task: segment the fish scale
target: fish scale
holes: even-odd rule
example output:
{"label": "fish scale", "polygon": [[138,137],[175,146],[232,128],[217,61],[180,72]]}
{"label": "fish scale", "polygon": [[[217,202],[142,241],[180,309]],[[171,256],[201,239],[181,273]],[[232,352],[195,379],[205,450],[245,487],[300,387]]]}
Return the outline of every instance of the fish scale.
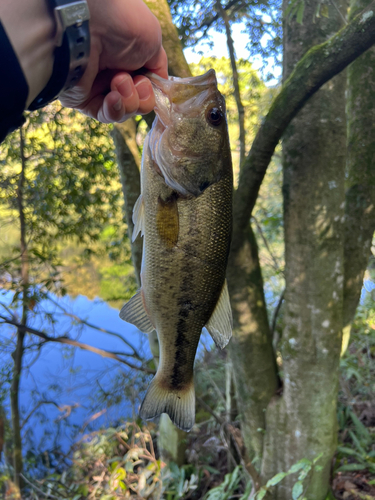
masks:
{"label": "fish scale", "polygon": [[[150,385],[140,410],[141,418],[151,419],[166,411],[176,426],[190,431],[195,419],[195,399],[193,373],[194,361],[202,329],[205,325],[219,347],[224,347],[231,336],[232,320],[225,277],[232,227],[232,196],[233,184],[231,160],[224,101],[217,89],[215,74],[210,72],[195,79],[175,79],[171,82],[152,77],[151,81],[158,86],[156,113],[163,116],[163,125],[157,119],[144,144],[141,174],[141,196],[134,213],[135,234],[141,231],[144,237],[141,276],[142,289],[122,309],[120,316],[147,332],[156,328],[160,350],[160,358],[157,373]],[[212,125],[208,113],[213,113],[219,124]],[[173,100],[166,105],[165,95],[173,95]],[[178,108],[174,108],[174,102],[178,102]],[[205,150],[205,144],[209,145],[209,151]],[[194,110],[194,103],[200,104]]]}

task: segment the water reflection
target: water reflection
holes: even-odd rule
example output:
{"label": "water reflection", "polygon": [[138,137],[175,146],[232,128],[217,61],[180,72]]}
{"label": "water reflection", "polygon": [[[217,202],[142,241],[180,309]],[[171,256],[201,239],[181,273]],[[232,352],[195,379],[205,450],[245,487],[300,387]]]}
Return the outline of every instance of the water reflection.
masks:
{"label": "water reflection", "polygon": [[[32,335],[28,351],[25,353],[21,380],[20,403],[23,420],[26,419],[23,429],[25,449],[51,449],[55,446],[60,446],[66,451],[81,432],[101,426],[113,425],[120,420],[132,416],[137,410],[140,396],[139,392],[149,376],[144,375],[140,378],[137,371],[129,368],[115,360],[104,358],[94,353],[70,346],[52,342],[45,343],[41,348],[37,347],[38,338]],[[60,298],[51,296],[52,301],[47,299],[40,302],[28,321],[28,326],[54,337],[67,336],[80,342],[95,347],[118,353],[132,353],[131,349],[117,336],[108,334],[78,322],[75,318],[81,318],[98,327],[116,332],[127,341],[146,359],[150,358],[147,338],[133,326],[122,321],[118,315],[119,311],[100,299],[90,300],[86,297],[80,295],[75,298],[67,296]],[[15,340],[15,327],[2,325],[0,334],[3,351],[1,355],[3,367],[12,365],[10,354],[13,349],[10,343]],[[10,305],[14,292],[3,291],[0,298],[1,304]],[[49,318],[54,318],[54,323],[50,323]]]}

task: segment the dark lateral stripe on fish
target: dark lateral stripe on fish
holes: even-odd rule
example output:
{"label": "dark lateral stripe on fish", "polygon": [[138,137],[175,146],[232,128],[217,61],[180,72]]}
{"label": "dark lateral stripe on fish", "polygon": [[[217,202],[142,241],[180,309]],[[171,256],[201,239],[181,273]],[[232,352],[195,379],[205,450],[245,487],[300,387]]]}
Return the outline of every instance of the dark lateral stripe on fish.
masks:
{"label": "dark lateral stripe on fish", "polygon": [[173,369],[171,377],[171,387],[175,389],[181,389],[185,385],[186,381],[186,367],[188,358],[187,355],[187,349],[190,344],[190,342],[187,336],[188,330],[186,322],[186,318],[180,317],[177,326],[177,334],[175,342],[175,353]]}

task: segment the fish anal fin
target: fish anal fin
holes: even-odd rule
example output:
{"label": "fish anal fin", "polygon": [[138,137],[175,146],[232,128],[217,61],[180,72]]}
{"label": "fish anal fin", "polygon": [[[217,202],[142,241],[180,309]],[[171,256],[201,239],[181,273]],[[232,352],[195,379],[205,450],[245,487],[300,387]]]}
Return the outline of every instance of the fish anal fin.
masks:
{"label": "fish anal fin", "polygon": [[177,244],[179,233],[179,218],[177,201],[178,197],[177,193],[173,193],[164,201],[160,196],[158,200],[156,219],[157,231],[161,239],[167,248],[173,248]]}
{"label": "fish anal fin", "polygon": [[149,387],[141,406],[139,414],[142,419],[146,420],[150,420],[159,416],[163,413],[167,414],[175,425],[182,430],[189,432],[195,423],[195,392],[193,379],[182,390],[170,390],[157,374],[152,381]]}
{"label": "fish anal fin", "polygon": [[142,195],[140,195],[137,200],[133,208],[133,219],[134,227],[132,237],[132,238],[133,243],[140,232],[143,237],[144,233],[144,228],[145,224],[144,219],[145,216],[143,199]]}
{"label": "fish anal fin", "polygon": [[120,312],[120,318],[129,323],[133,324],[140,330],[145,333],[148,333],[154,330],[154,327],[145,309],[142,297],[142,293],[140,289],[123,307]]}
{"label": "fish anal fin", "polygon": [[226,279],[221,294],[214,311],[210,319],[206,325],[206,328],[217,346],[222,349],[227,345],[232,335],[233,322],[228,289]]}

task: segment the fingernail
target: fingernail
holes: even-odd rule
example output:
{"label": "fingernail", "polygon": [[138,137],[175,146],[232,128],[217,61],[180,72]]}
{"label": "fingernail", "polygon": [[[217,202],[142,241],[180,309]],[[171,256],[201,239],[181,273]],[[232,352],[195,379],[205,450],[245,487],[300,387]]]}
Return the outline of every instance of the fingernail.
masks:
{"label": "fingernail", "polygon": [[118,90],[125,99],[129,98],[132,96],[133,92],[133,87],[131,79],[131,77],[126,77],[117,87]]}
{"label": "fingernail", "polygon": [[146,100],[150,97],[151,93],[150,85],[146,82],[144,81],[140,81],[136,86],[136,87],[139,97],[140,100]]}
{"label": "fingernail", "polygon": [[113,105],[113,109],[116,111],[119,111],[121,109],[122,105],[121,99],[120,99]]}

